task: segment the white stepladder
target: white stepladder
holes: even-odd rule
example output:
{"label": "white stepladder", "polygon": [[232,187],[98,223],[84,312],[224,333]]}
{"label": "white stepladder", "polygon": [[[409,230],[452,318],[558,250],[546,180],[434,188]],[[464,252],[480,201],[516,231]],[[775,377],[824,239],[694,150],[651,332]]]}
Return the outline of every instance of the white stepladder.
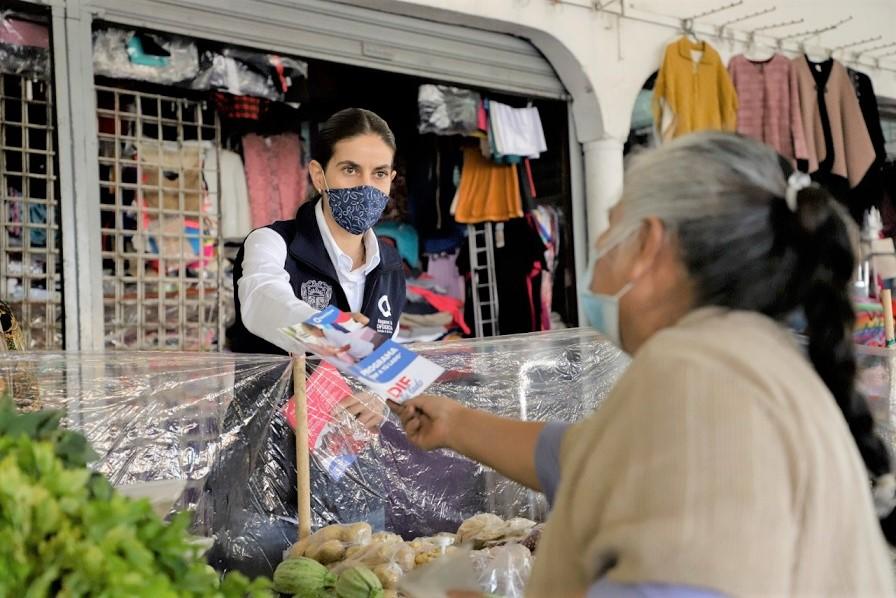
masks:
{"label": "white stepladder", "polygon": [[[496,336],[500,335],[498,320],[499,309],[494,258],[495,239],[494,224],[490,222],[468,225],[468,236],[474,320],[474,329],[476,337]],[[497,225],[503,227],[503,222]]]}

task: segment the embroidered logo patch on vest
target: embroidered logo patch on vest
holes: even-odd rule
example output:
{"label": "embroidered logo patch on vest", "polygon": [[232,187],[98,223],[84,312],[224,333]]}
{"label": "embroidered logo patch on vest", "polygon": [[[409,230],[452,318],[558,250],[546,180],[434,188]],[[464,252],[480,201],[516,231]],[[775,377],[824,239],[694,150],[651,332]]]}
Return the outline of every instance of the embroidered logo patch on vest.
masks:
{"label": "embroidered logo patch on vest", "polygon": [[301,284],[300,289],[300,298],[316,310],[321,310],[327,307],[330,303],[333,290],[331,285],[325,282],[316,280],[309,280]]}

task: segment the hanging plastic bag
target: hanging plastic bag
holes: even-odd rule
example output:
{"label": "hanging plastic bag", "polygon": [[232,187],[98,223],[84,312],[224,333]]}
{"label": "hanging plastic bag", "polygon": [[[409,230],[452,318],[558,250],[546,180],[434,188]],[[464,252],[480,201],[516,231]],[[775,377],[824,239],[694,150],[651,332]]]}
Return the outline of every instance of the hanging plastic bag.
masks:
{"label": "hanging plastic bag", "polygon": [[296,60],[275,55],[255,53],[228,48],[221,53],[209,51],[204,52],[201,57],[199,73],[189,86],[193,89],[200,90],[218,89],[236,96],[248,96],[268,99],[274,101],[283,101],[286,93],[297,79],[307,76],[307,64]]}
{"label": "hanging plastic bag", "polygon": [[425,84],[420,86],[418,96],[419,122],[418,130],[421,134],[432,133],[443,135],[468,135],[478,130],[478,108],[480,101],[480,95],[474,91],[440,85]]}
{"label": "hanging plastic bag", "polygon": [[[110,28],[95,31],[93,43],[94,74],[113,78],[139,80],[160,84],[174,84],[193,79],[199,71],[198,51],[195,44],[184,38],[151,34],[141,34],[140,50],[136,49],[136,44],[130,43],[136,31]],[[147,55],[147,44],[144,40],[150,40],[169,54],[162,60],[148,60]]]}
{"label": "hanging plastic bag", "polygon": [[19,75],[35,79],[48,79],[50,74],[49,43],[49,29],[44,25],[14,18],[5,14],[0,20],[0,72]]}
{"label": "hanging plastic bag", "polygon": [[237,60],[253,70],[272,80],[279,93],[284,94],[289,90],[298,79],[307,78],[308,66],[305,62],[275,54],[269,54],[254,52],[233,48],[225,48],[223,52],[224,56]]}

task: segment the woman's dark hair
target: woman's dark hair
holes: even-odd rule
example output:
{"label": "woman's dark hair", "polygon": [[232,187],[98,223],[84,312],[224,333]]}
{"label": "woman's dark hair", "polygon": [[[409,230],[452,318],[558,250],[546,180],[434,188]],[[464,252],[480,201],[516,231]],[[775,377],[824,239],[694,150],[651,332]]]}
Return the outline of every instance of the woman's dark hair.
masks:
{"label": "woman's dark hair", "polygon": [[[816,371],[830,390],[844,416],[872,480],[891,473],[891,458],[885,443],[876,432],[868,404],[856,389],[857,366],[853,338],[855,315],[848,290],[856,269],[857,233],[849,215],[826,190],[814,184],[802,188],[794,187],[791,203],[786,200],[792,167],[765,144],[723,132],[691,135],[634,158],[626,174],[623,197],[625,225],[617,228],[619,236],[626,235],[648,216],[658,217],[676,235],[682,258],[696,289],[697,305],[756,311],[782,322],[801,310],[807,322],[808,355]],[[896,545],[896,517],[891,513],[880,522],[889,542]]]}
{"label": "woman's dark hair", "polygon": [[378,136],[394,151],[396,147],[395,137],[385,120],[369,110],[357,108],[348,108],[334,114],[320,126],[316,141],[312,148],[312,158],[316,160],[325,168],[332,157],[335,145],[341,141],[365,134],[374,134]]}

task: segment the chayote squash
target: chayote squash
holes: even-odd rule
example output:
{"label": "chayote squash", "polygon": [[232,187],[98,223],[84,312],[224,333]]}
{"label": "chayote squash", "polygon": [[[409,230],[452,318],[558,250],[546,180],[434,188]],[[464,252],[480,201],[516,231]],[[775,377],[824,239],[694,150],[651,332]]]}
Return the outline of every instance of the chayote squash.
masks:
{"label": "chayote squash", "polygon": [[301,598],[318,598],[327,594],[328,590],[332,589],[336,581],[335,577],[322,565],[313,559],[303,557],[299,558],[284,560],[276,569],[273,576],[273,586],[276,592],[295,595]]}
{"label": "chayote squash", "polygon": [[361,566],[356,566],[343,571],[336,582],[335,589],[337,598],[383,598],[384,594],[383,587],[377,576],[368,568]]}

